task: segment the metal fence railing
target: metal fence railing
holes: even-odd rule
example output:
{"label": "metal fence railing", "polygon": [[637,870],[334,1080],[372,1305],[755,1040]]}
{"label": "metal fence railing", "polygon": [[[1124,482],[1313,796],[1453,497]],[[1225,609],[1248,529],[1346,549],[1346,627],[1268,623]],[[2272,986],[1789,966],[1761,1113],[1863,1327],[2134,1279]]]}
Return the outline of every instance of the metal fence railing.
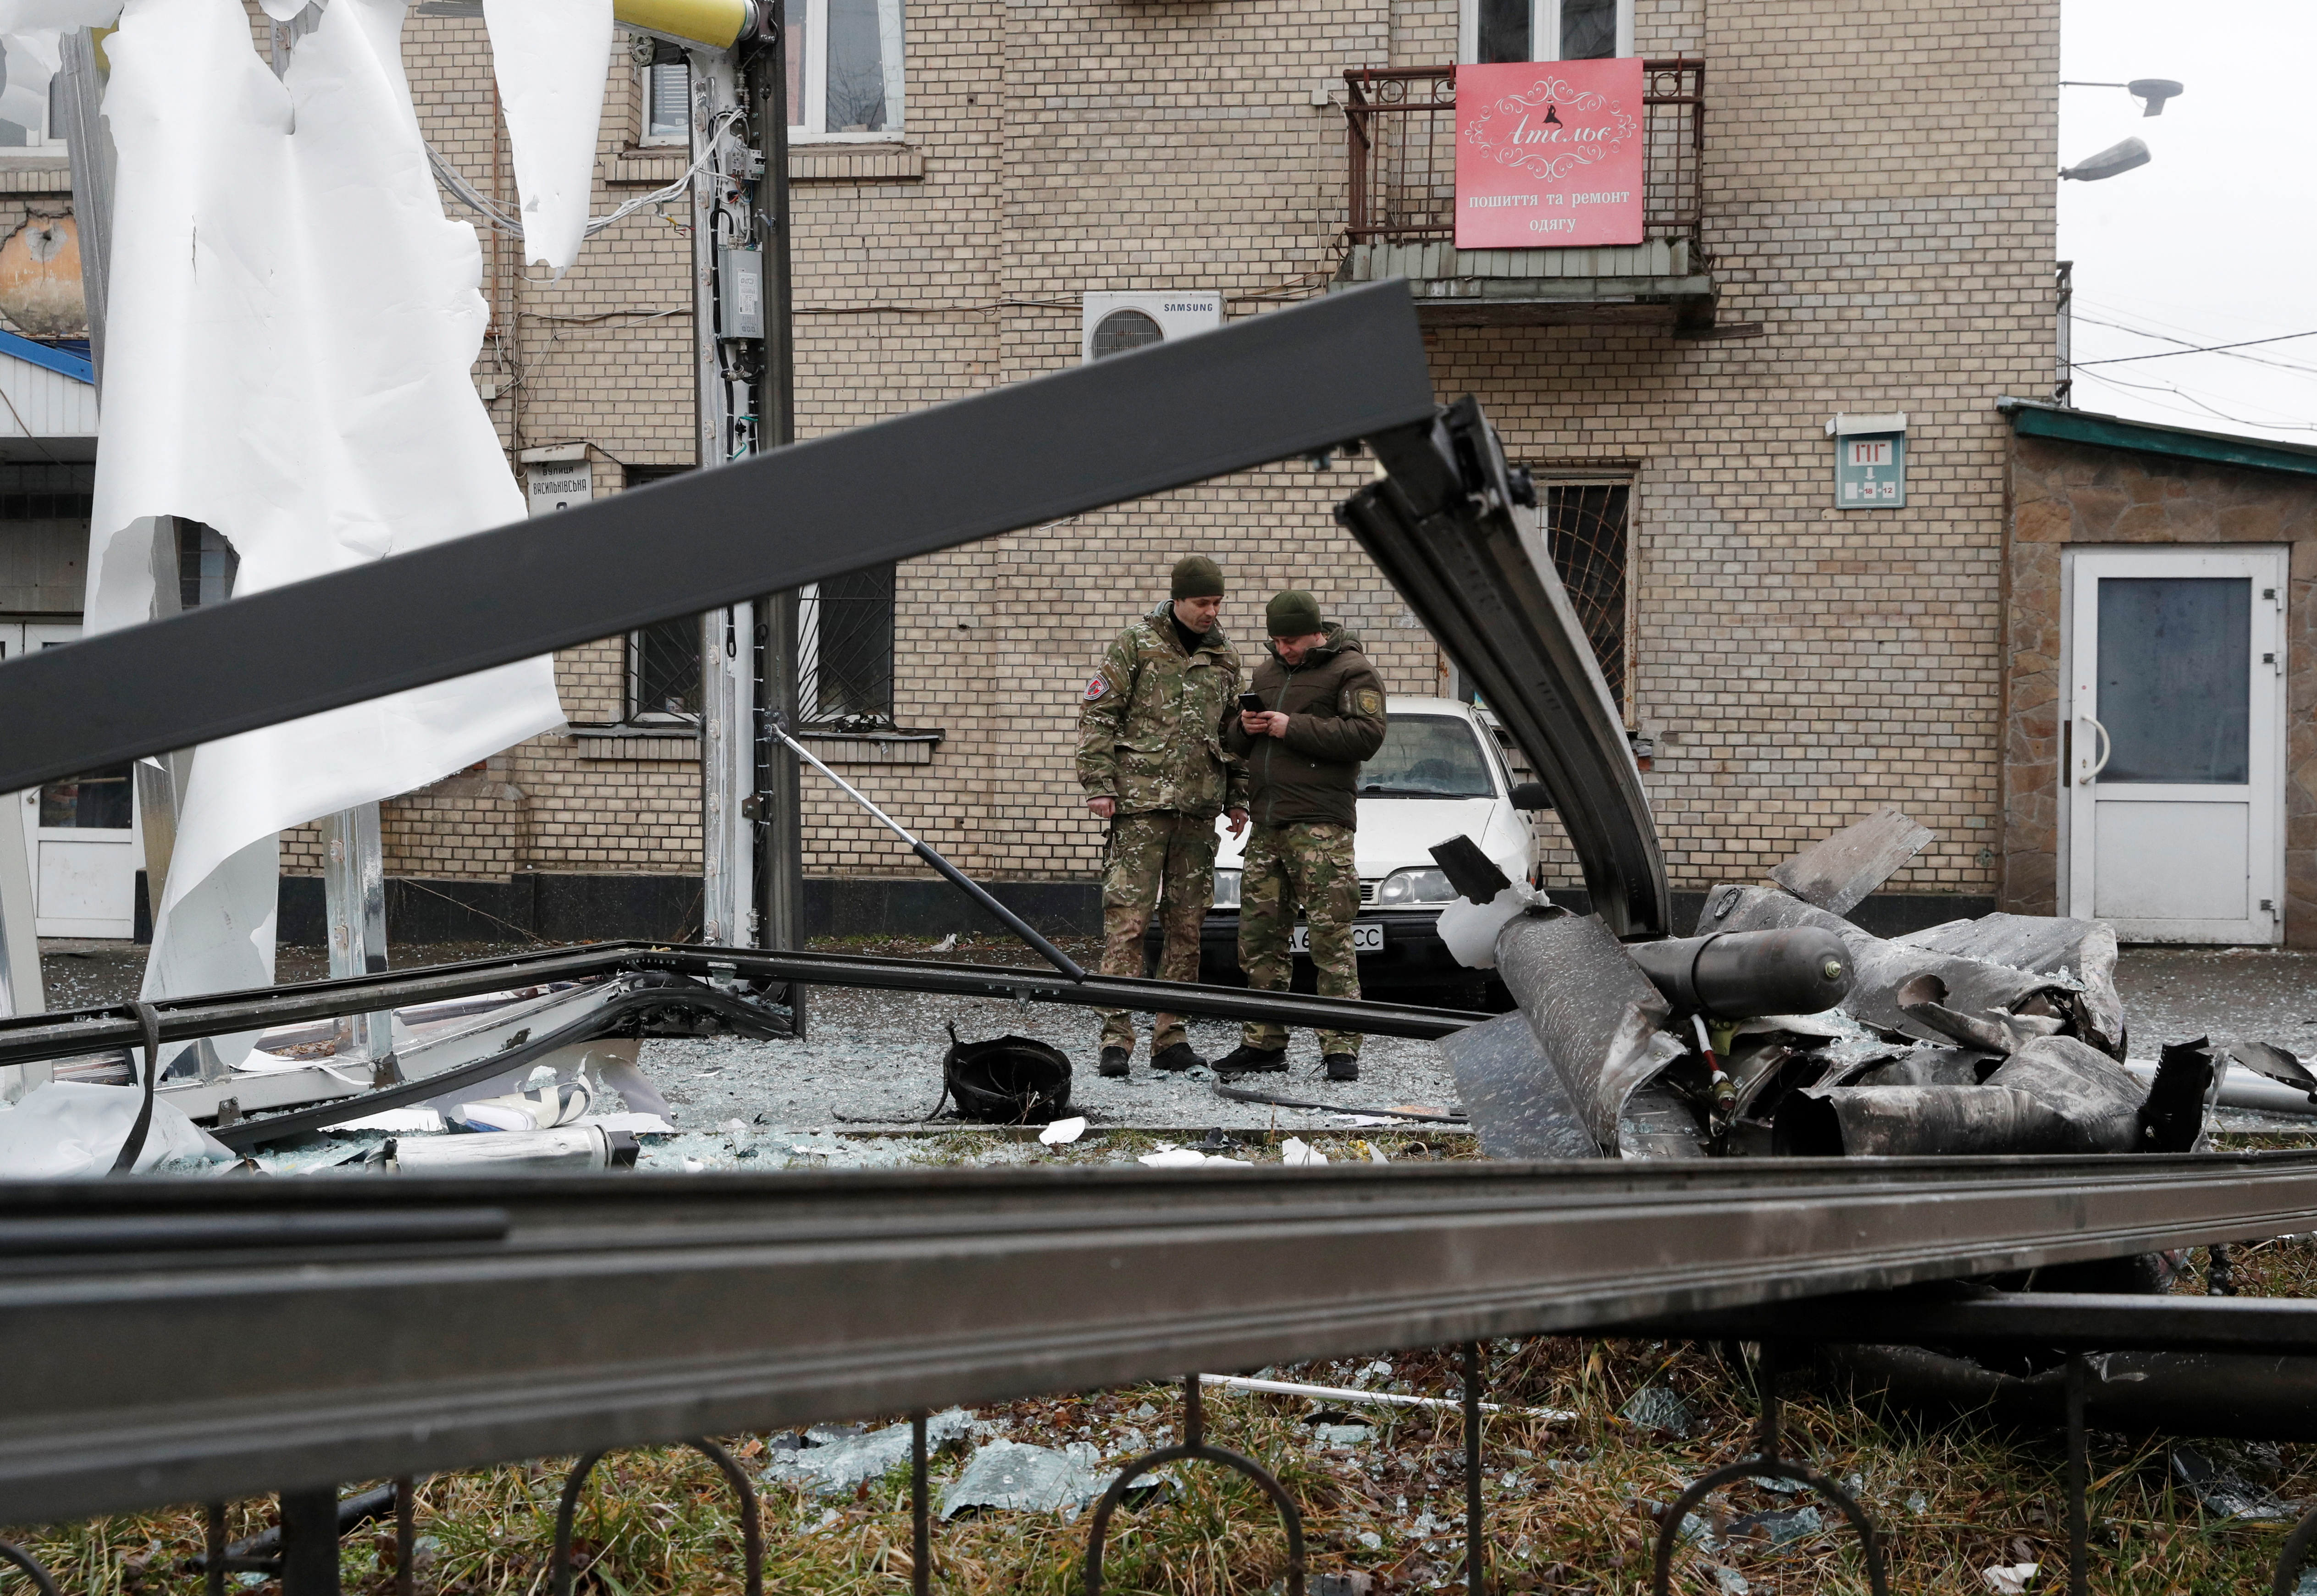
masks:
{"label": "metal fence railing", "polygon": [[[1346,73],[1349,193],[1347,236],[1351,242],[1446,239],[1454,236],[1455,67],[1443,67],[1355,69]],[[1703,60],[1677,58],[1644,62],[1645,236],[1651,239],[1686,238],[1697,243],[1702,217],[1701,177],[1704,111]]]}

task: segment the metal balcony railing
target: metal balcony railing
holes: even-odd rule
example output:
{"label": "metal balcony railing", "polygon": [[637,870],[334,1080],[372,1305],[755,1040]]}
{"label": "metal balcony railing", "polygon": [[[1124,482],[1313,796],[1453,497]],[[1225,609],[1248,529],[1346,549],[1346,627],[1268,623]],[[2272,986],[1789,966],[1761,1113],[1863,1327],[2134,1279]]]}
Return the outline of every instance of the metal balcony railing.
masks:
{"label": "metal balcony railing", "polygon": [[[1455,68],[1445,67],[1347,70],[1348,239],[1353,243],[1450,240],[1454,233]],[[1699,241],[1704,64],[1697,58],[1679,58],[1644,62],[1645,238]]]}

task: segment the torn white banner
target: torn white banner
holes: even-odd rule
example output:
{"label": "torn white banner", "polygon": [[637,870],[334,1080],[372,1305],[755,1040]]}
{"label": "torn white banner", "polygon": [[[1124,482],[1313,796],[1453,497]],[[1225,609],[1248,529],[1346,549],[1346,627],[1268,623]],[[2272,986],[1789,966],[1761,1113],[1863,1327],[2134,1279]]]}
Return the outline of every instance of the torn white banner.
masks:
{"label": "torn white banner", "polygon": [[[523,519],[526,506],[469,374],[487,322],[474,230],[443,217],[402,72],[402,0],[333,0],[279,81],[255,50],[238,0],[130,0],[107,45],[112,72],[104,106],[118,154],[108,351],[86,612],[92,632],[145,622],[153,602],[152,517],[177,514],[216,527],[240,555],[237,593],[253,593]],[[315,817],[413,789],[561,723],[550,659],[541,658],[202,745],[192,756],[144,992],[148,997],[271,984],[275,833]],[[395,629],[406,617],[348,613],[344,626]]]}
{"label": "torn white banner", "polygon": [[546,265],[559,278],[575,261],[587,223],[608,57],[614,30],[612,0],[484,0],[484,13],[521,204],[525,263]]}

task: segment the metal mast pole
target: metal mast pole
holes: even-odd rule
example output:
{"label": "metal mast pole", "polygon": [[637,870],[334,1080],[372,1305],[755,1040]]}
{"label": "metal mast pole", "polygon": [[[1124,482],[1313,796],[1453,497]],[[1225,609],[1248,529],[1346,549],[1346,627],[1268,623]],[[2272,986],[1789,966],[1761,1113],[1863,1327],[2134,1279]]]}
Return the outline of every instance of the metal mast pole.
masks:
{"label": "metal mast pole", "polygon": [[[754,451],[755,404],[742,344],[761,337],[762,310],[747,242],[751,231],[747,151],[729,114],[737,106],[732,51],[689,49],[693,153],[698,170],[691,182],[699,468],[710,470]],[[747,806],[755,788],[753,679],[754,605],[746,602],[705,612],[702,618],[702,938],[712,945],[751,945],[755,940],[754,836]]]}
{"label": "metal mast pole", "polygon": [[[763,30],[766,40],[747,58],[744,69],[756,147],[765,153],[764,174],[756,192],[765,319],[759,394],[760,444],[775,450],[794,441],[794,369],[788,145],[790,118],[786,19],[775,14]],[[759,911],[756,946],[799,950],[805,946],[800,764],[786,740],[769,734],[759,718],[756,739]],[[799,713],[800,595],[792,590],[759,600],[759,674],[763,709],[792,727]],[[807,1031],[806,988],[792,984],[789,994],[796,1036]]]}

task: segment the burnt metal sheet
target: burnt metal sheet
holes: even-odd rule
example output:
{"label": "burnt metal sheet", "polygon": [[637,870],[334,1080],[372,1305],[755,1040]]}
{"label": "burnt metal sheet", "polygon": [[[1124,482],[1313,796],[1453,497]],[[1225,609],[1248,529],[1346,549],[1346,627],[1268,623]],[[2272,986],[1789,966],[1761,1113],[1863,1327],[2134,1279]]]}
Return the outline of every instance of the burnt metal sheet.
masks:
{"label": "burnt metal sheet", "polygon": [[1570,1160],[1599,1157],[1601,1149],[1588,1131],[1571,1092],[1539,1044],[1525,1014],[1507,1013],[1443,1039],[1440,1047],[1454,1073],[1461,1102],[1486,1157],[1500,1160]]}
{"label": "burnt metal sheet", "polygon": [[1838,914],[1847,914],[1936,838],[1937,834],[1894,808],[1886,807],[1813,843],[1769,871],[1770,878],[1806,902]]}
{"label": "burnt metal sheet", "polygon": [[2006,1057],[2034,1039],[2056,1034],[2062,1023],[2057,1017],[2040,1015],[2014,1015],[1999,1009],[1982,1014],[1966,1014],[1946,1006],[1947,989],[1937,975],[1926,971],[1901,983],[1892,996],[1901,1012],[1924,1028],[1969,1048]]}
{"label": "burnt metal sheet", "polygon": [[2150,1091],[2119,1063],[2076,1039],[2049,1035],[2017,1049],[1979,1089],[2005,1088],[2024,1092],[2051,1110],[2067,1128],[2067,1143],[2059,1150],[2080,1153],[2123,1153],[2137,1151],[2143,1144],[2141,1108]]}
{"label": "burnt metal sheet", "polygon": [[1776,1150],[1794,1156],[1899,1157],[1939,1155],[2058,1154],[2075,1150],[2069,1127],[2053,1110],[2026,1091],[1987,1085],[1894,1084],[1806,1088],[1791,1094],[1776,1111]]}
{"label": "burnt metal sheet", "polygon": [[[1555,910],[1532,912],[1500,929],[1496,944],[1498,972],[1529,1024],[1543,1052],[1565,1082],[1588,1131],[1601,1147],[1615,1151],[1620,1147],[1620,1119],[1628,1098],[1682,1050],[1659,1030],[1671,1014],[1670,1004],[1597,917]],[[1476,1128],[1485,1132],[1477,1106],[1467,1101]]]}
{"label": "burnt metal sheet", "polygon": [[[146,1181],[0,1187],[0,1362],[12,1382],[0,1418],[0,1518],[22,1522],[832,1420],[1406,1346],[1593,1327],[1761,1302],[2307,1230],[2317,1226],[2317,1155],[2274,1154],[2096,1158],[1392,1165],[1209,1173],[1124,1170],[303,1181]],[[473,1239],[265,1240],[264,1222],[387,1213],[407,1222],[491,1209]],[[264,1357],[203,1357],[197,1378],[155,1348],[260,1346]]]}
{"label": "burnt metal sheet", "polygon": [[2071,995],[2080,1034],[2110,1056],[2122,1057],[2125,1032],[2122,999],[2114,981],[2117,948],[2113,927],[2102,921],[1995,913],[1972,920],[1959,920],[1894,939],[1898,945],[1994,964],[2033,974],[2065,975],[2084,989]]}
{"label": "burnt metal sheet", "polygon": [[1852,1083],[1862,1085],[1976,1085],[1983,1072],[1993,1069],[1999,1060],[1993,1056],[1966,1048],[1917,1046],[1896,1058],[1875,1065],[1853,1077]]}
{"label": "burnt metal sheet", "polygon": [[[580,505],[577,508],[0,664],[0,792],[231,735],[800,585],[875,562],[905,558],[1429,420],[1435,403],[1407,286],[1395,281],[1243,320],[1198,338],[1167,343]],[[391,619],[391,624],[345,627],[346,615]]]}
{"label": "burnt metal sheet", "polygon": [[1387,477],[1355,493],[1337,513],[1436,639],[1468,673],[1552,794],[1597,912],[1620,938],[1657,937],[1670,932],[1670,902],[1658,835],[1620,713],[1541,540],[1516,523],[1513,513],[1526,481],[1508,471],[1498,442],[1474,402],[1468,397],[1445,408],[1436,422],[1369,435]]}

